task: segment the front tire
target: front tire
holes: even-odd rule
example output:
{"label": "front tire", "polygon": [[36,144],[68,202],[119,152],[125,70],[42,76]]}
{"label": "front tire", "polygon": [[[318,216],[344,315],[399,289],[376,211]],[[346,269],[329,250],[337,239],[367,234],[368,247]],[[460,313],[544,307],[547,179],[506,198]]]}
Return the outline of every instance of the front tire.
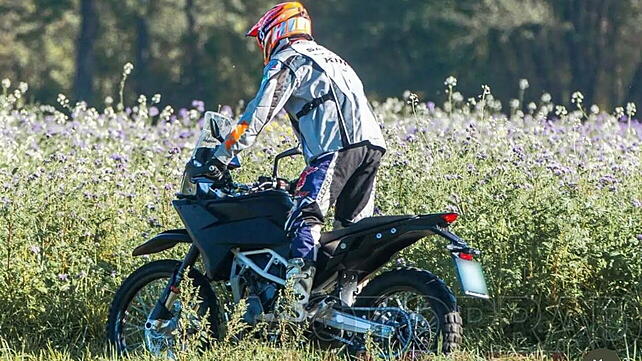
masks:
{"label": "front tire", "polygon": [[[159,260],[147,264],[139,268],[128,277],[116,293],[112,302],[109,312],[107,328],[108,341],[114,346],[119,353],[127,353],[147,348],[144,325],[151,310],[169,281],[182,263],[175,260]],[[194,286],[197,290],[199,299],[202,303],[198,306],[197,313],[202,316],[206,314],[212,338],[218,338],[219,310],[216,296],[209,284],[208,279],[193,267],[186,278],[192,280]],[[130,318],[134,319],[130,322]]]}
{"label": "front tire", "polygon": [[355,303],[355,307],[398,307],[411,314],[415,339],[408,349],[409,356],[414,358],[426,353],[436,353],[440,351],[447,354],[458,348],[462,341],[463,327],[455,297],[443,281],[428,271],[411,268],[403,268],[384,273],[370,281],[359,294]]}

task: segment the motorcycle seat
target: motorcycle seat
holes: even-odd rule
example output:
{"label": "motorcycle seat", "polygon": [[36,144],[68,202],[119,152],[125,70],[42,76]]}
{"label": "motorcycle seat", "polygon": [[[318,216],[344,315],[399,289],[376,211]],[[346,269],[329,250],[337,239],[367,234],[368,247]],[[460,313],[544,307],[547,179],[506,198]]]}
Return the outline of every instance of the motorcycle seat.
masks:
{"label": "motorcycle seat", "polygon": [[402,216],[382,216],[365,218],[358,222],[347,227],[321,233],[320,240],[320,245],[325,245],[342,238],[347,235],[374,228],[404,220],[410,219],[416,216],[408,215]]}

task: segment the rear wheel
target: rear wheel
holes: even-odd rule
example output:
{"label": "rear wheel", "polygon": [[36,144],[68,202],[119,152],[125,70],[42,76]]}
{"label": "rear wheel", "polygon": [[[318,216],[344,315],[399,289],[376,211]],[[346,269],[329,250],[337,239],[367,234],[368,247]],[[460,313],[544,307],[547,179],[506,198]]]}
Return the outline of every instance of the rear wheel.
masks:
{"label": "rear wheel", "polygon": [[[416,358],[428,353],[449,353],[455,350],[462,342],[462,320],[458,310],[455,297],[443,281],[431,273],[423,270],[406,268],[387,272],[375,278],[367,284],[359,294],[354,306],[358,307],[401,308],[409,314],[411,330],[403,330],[397,337],[408,338],[410,333],[412,339],[404,350],[409,357]],[[385,311],[374,311],[370,318],[379,322],[394,322],[400,315]],[[408,344],[405,340],[399,340],[398,344]]]}
{"label": "rear wheel", "polygon": [[[177,344],[168,331],[163,334],[146,329],[145,325],[148,321],[148,317],[172,277],[181,263],[175,260],[161,260],[146,264],[138,269],[127,278],[114,297],[110,308],[107,329],[108,338],[111,344],[115,346],[119,353],[128,353],[145,350],[155,354],[160,354],[165,352],[172,353]],[[197,315],[202,316],[206,315],[212,337],[218,337],[218,317],[219,311],[216,297],[205,277],[195,269],[191,269],[187,278],[192,280],[198,294],[199,304],[187,305],[195,310]],[[175,316],[168,324],[175,328],[182,313],[183,306],[180,299],[175,302],[170,311]],[[198,320],[189,323],[198,327]]]}

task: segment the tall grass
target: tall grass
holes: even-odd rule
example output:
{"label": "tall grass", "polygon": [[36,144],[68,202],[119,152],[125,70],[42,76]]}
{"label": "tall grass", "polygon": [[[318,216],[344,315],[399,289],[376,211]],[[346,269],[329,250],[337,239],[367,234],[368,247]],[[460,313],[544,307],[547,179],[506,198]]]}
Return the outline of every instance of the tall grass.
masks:
{"label": "tall grass", "polygon": [[[465,360],[487,352],[562,353],[576,357],[589,348],[608,347],[619,351],[621,357],[638,358],[642,331],[642,262],[639,256],[642,243],[642,181],[640,124],[630,115],[557,108],[548,98],[505,115],[488,89],[465,102],[450,81],[448,111],[414,97],[408,102],[392,99],[375,106],[390,146],[378,178],[377,214],[415,214],[453,210],[462,213],[453,230],[479,249],[493,299],[484,301],[460,297],[465,324],[466,348]],[[170,204],[202,119],[200,106],[174,113],[170,106],[161,111],[146,104],[124,109],[95,108],[60,97],[62,106],[25,104],[13,89],[4,89],[0,101],[0,298],[0,337],[4,340],[0,358],[22,358],[25,352],[39,360],[104,355],[106,310],[117,287],[130,272],[151,258],[131,258],[132,248],[159,231],[181,225]],[[236,173],[237,180],[249,182],[269,172],[272,156],[296,139],[281,118],[268,126],[256,146],[244,154],[244,168]],[[425,239],[400,255],[404,263],[428,269],[443,278],[459,293],[451,264],[440,239]],[[213,359],[333,359],[332,355],[316,351],[280,350],[257,346],[251,349],[221,344],[209,354],[189,357]],[[285,174],[294,178],[303,164],[299,160],[284,162]],[[181,257],[185,249],[179,248],[155,257]]]}

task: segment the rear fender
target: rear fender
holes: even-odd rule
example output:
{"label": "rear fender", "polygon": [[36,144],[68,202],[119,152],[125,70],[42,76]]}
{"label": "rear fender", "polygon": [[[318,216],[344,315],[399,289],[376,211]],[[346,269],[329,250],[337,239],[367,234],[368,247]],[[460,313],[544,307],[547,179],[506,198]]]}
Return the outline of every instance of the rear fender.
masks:
{"label": "rear fender", "polygon": [[337,268],[348,269],[356,271],[360,280],[370,275],[390,260],[394,255],[425,237],[437,234],[453,242],[455,235],[447,231],[448,223],[444,221],[442,217],[445,213],[435,214],[419,215],[412,218],[351,234],[324,245],[324,252],[320,253],[317,268],[321,270],[317,276],[316,281],[322,281],[329,277],[332,270]]}
{"label": "rear fender", "polygon": [[163,232],[158,235],[135,248],[132,253],[133,256],[138,256],[158,253],[171,248],[180,243],[192,243],[192,240],[186,229],[175,229]]}

